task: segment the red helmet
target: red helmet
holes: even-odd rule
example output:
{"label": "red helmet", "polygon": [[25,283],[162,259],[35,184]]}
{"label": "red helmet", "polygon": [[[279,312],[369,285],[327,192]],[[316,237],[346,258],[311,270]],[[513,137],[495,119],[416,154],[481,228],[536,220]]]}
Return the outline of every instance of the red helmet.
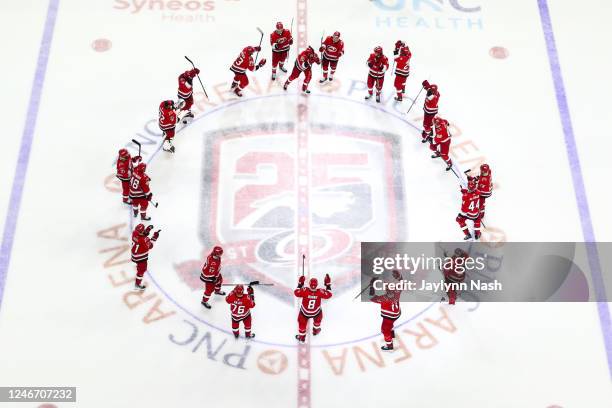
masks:
{"label": "red helmet", "polygon": [[405,56],[410,55],[410,50],[408,46],[405,46],[400,49],[400,55]]}
{"label": "red helmet", "polygon": [[212,251],[212,254],[215,256],[221,256],[223,253],[223,249],[219,246],[215,246]]}
{"label": "red helmet", "polygon": [[174,109],[174,101],[170,100],[165,100],[167,101],[163,101],[162,104],[164,109]]}
{"label": "red helmet", "polygon": [[314,54],[314,48],[313,50],[312,46],[308,46],[306,50],[309,54]]}
{"label": "red helmet", "polygon": [[254,52],[254,48],[252,46],[248,46],[244,48],[242,52],[245,54],[249,54],[249,55],[253,53]]}
{"label": "red helmet", "polygon": [[468,255],[464,250],[460,248],[456,248],[454,252],[454,255],[457,257],[467,257]]}
{"label": "red helmet", "polygon": [[377,55],[382,55],[383,51],[382,47],[380,46],[376,46],[374,49],[374,53]]}
{"label": "red helmet", "polygon": [[284,28],[282,23],[281,22],[277,22],[276,25],[276,29],[279,30],[283,30],[283,28]]}
{"label": "red helmet", "polygon": [[140,163],[134,168],[134,172],[137,174],[142,175],[145,173],[146,169],[146,164],[144,163]]}
{"label": "red helmet", "polygon": [[486,176],[490,174],[490,170],[489,165],[485,163],[480,166],[480,171],[481,175],[485,175]]}
{"label": "red helmet", "polygon": [[239,284],[235,286],[234,291],[237,294],[235,295],[242,296],[244,293],[244,288],[242,284]]}
{"label": "red helmet", "polygon": [[438,92],[438,88],[436,84],[431,84],[429,88],[428,89],[428,93],[436,93]]}
{"label": "red helmet", "polygon": [[333,37],[340,38],[340,33],[341,32],[337,31],[333,33]]}
{"label": "red helmet", "polygon": [[129,156],[129,153],[127,149],[123,148],[119,150],[119,157],[123,157],[124,158]]}
{"label": "red helmet", "polygon": [[468,191],[472,192],[476,189],[477,185],[475,179],[472,179],[468,181]]}
{"label": "red helmet", "polygon": [[317,288],[318,284],[318,280],[315,278],[311,278],[309,282],[309,288],[313,290]]}
{"label": "red helmet", "polygon": [[136,232],[141,235],[144,235],[145,229],[145,228],[144,224],[140,223],[135,228],[135,232]]}

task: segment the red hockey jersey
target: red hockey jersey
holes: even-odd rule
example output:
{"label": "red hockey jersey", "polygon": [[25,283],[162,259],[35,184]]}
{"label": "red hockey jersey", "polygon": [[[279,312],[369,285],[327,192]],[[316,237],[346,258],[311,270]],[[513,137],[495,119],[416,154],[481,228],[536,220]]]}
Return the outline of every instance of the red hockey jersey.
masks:
{"label": "red hockey jersey", "polygon": [[145,174],[140,175],[133,172],[130,182],[130,188],[129,195],[131,199],[138,198],[145,198],[150,192],[149,181],[150,181],[149,177]]}
{"label": "red hockey jersey", "polygon": [[395,74],[399,76],[407,77],[409,76],[410,64],[411,54],[407,55],[403,55],[396,58],[395,59]]}
{"label": "red hockey jersey", "polygon": [[241,52],[230,68],[231,71],[237,74],[245,74],[247,70],[252,71],[255,69],[254,59],[253,61],[252,55],[245,52]]}
{"label": "red hockey jersey", "polygon": [[226,298],[226,302],[230,305],[230,309],[232,320],[237,321],[243,320],[250,315],[250,309],[255,308],[255,302],[246,293],[241,296],[237,296],[233,290]]}
{"label": "red hockey jersey", "polygon": [[202,271],[200,276],[200,280],[204,282],[216,282],[216,281],[221,269],[221,258],[210,254],[207,259],[202,268]]}
{"label": "red hockey jersey", "polygon": [[481,196],[486,198],[491,196],[492,194],[492,187],[491,172],[489,169],[489,173],[486,177],[482,175],[478,176],[478,190]]}
{"label": "red hockey jersey", "polygon": [[132,235],[132,240],[131,257],[132,261],[136,263],[143,262],[148,260],[148,253],[151,248],[153,248],[153,241],[148,237],[140,234],[135,230]]}
{"label": "red hockey jersey", "polygon": [[117,159],[116,168],[117,166],[116,176],[119,180],[124,181],[130,181],[133,169],[133,164],[132,159],[129,154],[121,161],[121,157]]}
{"label": "red hockey jersey", "polygon": [[174,110],[170,108],[168,109],[164,108],[164,102],[162,102],[159,107],[159,119],[158,123],[161,130],[164,131],[170,130],[175,128],[176,122],[176,114]]}
{"label": "red hockey jersey", "polygon": [[193,79],[196,75],[194,70],[189,70],[179,75],[178,80],[178,96],[183,99],[187,99],[192,96],[193,88]]}
{"label": "red hockey jersey", "polygon": [[296,59],[295,64],[299,71],[305,71],[311,68],[312,64],[316,63],[320,63],[320,59],[317,55],[312,53],[307,49],[300,53]]}
{"label": "red hockey jersey", "polygon": [[440,94],[438,91],[434,91],[436,92],[431,94],[425,97],[424,108],[423,108],[425,113],[433,115],[437,114],[438,110],[438,104],[440,96]]}
{"label": "red hockey jersey", "polygon": [[374,296],[370,299],[372,302],[380,304],[381,310],[381,316],[384,318],[395,319],[399,318],[401,314],[401,310],[399,301],[400,299],[401,291],[390,291],[383,295]]}
{"label": "red hockey jersey", "polygon": [[376,54],[372,53],[367,60],[367,64],[369,68],[369,75],[375,78],[379,78],[384,77],[386,71],[389,67],[388,58],[382,54],[379,58]]}
{"label": "red hockey jersey", "polygon": [[462,195],[461,214],[467,218],[473,220],[479,217],[480,211],[479,207],[480,201],[480,194],[478,189],[471,192],[466,189],[462,188],[461,191]]}
{"label": "red hockey jersey", "polygon": [[439,118],[439,121],[436,121],[434,143],[439,144],[447,142],[450,138],[450,133],[448,129],[449,123],[447,120]]}
{"label": "red hockey jersey", "polygon": [[270,35],[270,43],[272,47],[272,52],[284,52],[289,50],[290,46],[293,42],[292,36],[290,30],[283,29],[282,33],[280,34],[277,33],[275,29]]}
{"label": "red hockey jersey", "polygon": [[322,299],[328,299],[332,297],[332,292],[326,289],[320,288],[313,290],[307,287],[295,289],[294,294],[297,298],[302,298],[302,302],[300,310],[303,315],[307,317],[314,317],[318,315],[321,311],[321,303]]}
{"label": "red hockey jersey", "polygon": [[327,60],[332,61],[337,61],[344,53],[344,45],[343,41],[339,39],[337,42],[334,42],[332,36],[328,36],[322,44],[321,48],[322,48],[323,55]]}

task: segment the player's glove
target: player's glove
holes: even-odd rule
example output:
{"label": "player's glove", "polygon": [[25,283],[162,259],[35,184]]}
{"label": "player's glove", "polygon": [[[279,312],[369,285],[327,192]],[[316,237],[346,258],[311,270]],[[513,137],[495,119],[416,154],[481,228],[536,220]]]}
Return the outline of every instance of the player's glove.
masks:
{"label": "player's glove", "polygon": [[141,162],[142,161],[142,157],[138,155],[132,158],[132,162],[135,164],[137,164]]}
{"label": "player's glove", "polygon": [[257,70],[264,66],[266,62],[266,59],[264,58],[262,58],[256,67],[256,71]]}
{"label": "player's glove", "polygon": [[152,199],[152,193],[150,193],[146,196],[146,200],[149,201]]}
{"label": "player's glove", "polygon": [[430,85],[428,81],[429,80],[425,80],[422,82],[422,86],[426,89],[429,89]]}
{"label": "player's glove", "polygon": [[293,43],[293,39],[290,39],[289,42],[290,45],[294,44]]}
{"label": "player's glove", "polygon": [[300,276],[298,280],[298,288],[302,288],[304,286],[305,280],[305,276]]}
{"label": "player's glove", "polygon": [[150,232],[153,228],[153,225],[148,225],[150,226],[147,226],[144,232],[144,235],[147,236],[148,236]]}
{"label": "player's glove", "polygon": [[369,287],[369,294],[370,296],[374,296],[375,294],[375,289],[373,285],[374,285],[374,282],[378,279],[375,277],[373,277],[370,282]]}
{"label": "player's glove", "polygon": [[260,46],[257,46],[253,47],[254,51],[261,51],[261,47]]}
{"label": "player's glove", "polygon": [[326,274],[324,278],[324,285],[326,285],[326,286],[331,284],[331,276],[330,278],[329,274]]}
{"label": "player's glove", "polygon": [[319,51],[319,52],[323,52],[325,48],[324,46],[320,46]]}
{"label": "player's glove", "polygon": [[152,241],[156,241],[158,238],[161,230],[156,230],[158,231],[155,231],[152,237]]}
{"label": "player's glove", "polygon": [[397,40],[395,44],[395,48],[398,49],[401,47],[405,46],[405,43],[403,41],[399,40]]}
{"label": "player's glove", "polygon": [[402,276],[398,270],[393,270],[392,272],[392,276],[397,280],[401,280],[402,278]]}
{"label": "player's glove", "polygon": [[195,76],[199,74],[200,72],[201,71],[197,68],[194,68],[192,71],[192,75]]}

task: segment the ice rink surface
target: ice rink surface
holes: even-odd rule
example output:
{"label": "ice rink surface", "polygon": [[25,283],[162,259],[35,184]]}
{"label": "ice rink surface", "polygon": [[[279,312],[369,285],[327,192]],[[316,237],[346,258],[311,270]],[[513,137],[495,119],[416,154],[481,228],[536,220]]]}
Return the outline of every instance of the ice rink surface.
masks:
{"label": "ice rink surface", "polygon": [[[0,386],[77,386],[77,403],[58,403],[56,407],[226,407],[238,404],[260,407],[583,407],[611,407],[612,331],[608,301],[596,303],[403,304],[394,354],[381,354],[379,307],[351,300],[358,291],[359,241],[456,241],[463,237],[455,221],[460,199],[457,178],[419,142],[422,96],[407,116],[410,99],[395,104],[391,76],[387,74],[382,103],[364,102],[367,55],[379,44],[390,58],[396,39],[406,40],[413,54],[406,95],[415,97],[424,78],[440,85],[440,114],[454,126],[452,157],[458,173],[486,161],[492,167],[495,191],[487,206],[485,241],[612,241],[612,197],[609,193],[609,108],[612,62],[608,41],[612,5],[607,1],[361,0],[172,0],[25,1],[0,3],[0,27],[3,129],[0,169],[0,221],[3,231],[0,265]],[[140,295],[131,291],[135,267],[129,260],[130,213],[121,201],[113,171],[118,148],[126,147],[134,154],[133,137],[141,142],[157,207],[148,211],[162,235],[150,255],[147,291]],[[292,18],[296,45],[318,47],[322,32],[341,31],[346,49],[333,84],[319,85],[320,67],[315,66],[309,97],[298,94],[299,80],[283,93],[281,81],[270,82],[268,36],[279,19],[288,27]],[[257,290],[257,306],[253,311],[255,341],[233,340],[228,306],[218,297],[210,311],[201,308],[198,276],[203,254],[219,242],[225,247],[223,274],[227,282],[259,279],[276,283],[273,288]],[[334,280],[334,297],[324,304],[323,333],[299,348],[295,344],[297,305],[291,296],[301,264],[301,253],[308,253],[307,274],[321,278],[329,272]],[[184,54],[198,63],[210,100],[194,81],[196,119],[176,134],[174,156],[162,151],[156,113],[161,100],[176,98],[177,75],[189,68]],[[244,46],[259,42],[256,26],[265,30],[263,53],[269,64],[249,76],[252,83],[241,100],[229,95],[230,65]],[[297,55],[292,47],[289,67]]]}

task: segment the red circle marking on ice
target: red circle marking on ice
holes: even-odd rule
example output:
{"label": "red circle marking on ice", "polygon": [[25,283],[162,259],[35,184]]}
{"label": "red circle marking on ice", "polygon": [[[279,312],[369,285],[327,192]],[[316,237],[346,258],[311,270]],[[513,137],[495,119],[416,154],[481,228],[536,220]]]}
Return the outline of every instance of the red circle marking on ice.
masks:
{"label": "red circle marking on ice", "polygon": [[99,38],[99,39],[94,40],[91,45],[94,51],[99,52],[104,52],[109,50],[112,46],[112,42],[108,39],[103,38]]}
{"label": "red circle marking on ice", "polygon": [[509,56],[509,52],[505,47],[495,46],[494,45],[489,51],[490,56],[497,59],[504,59],[508,57]]}

